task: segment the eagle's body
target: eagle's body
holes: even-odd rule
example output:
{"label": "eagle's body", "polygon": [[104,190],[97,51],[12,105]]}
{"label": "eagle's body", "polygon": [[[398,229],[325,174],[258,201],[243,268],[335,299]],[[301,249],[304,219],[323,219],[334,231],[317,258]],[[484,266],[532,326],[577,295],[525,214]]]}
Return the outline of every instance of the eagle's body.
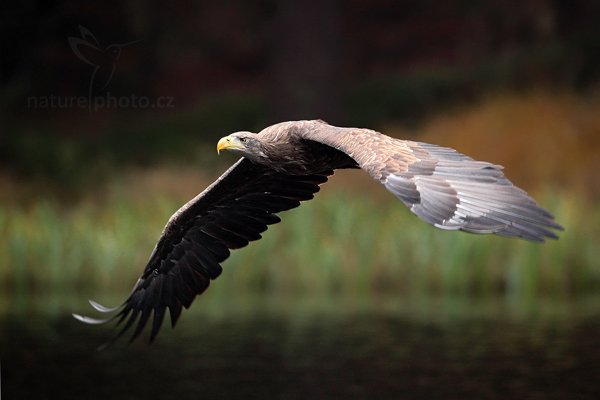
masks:
{"label": "eagle's body", "polygon": [[249,133],[261,141],[260,151],[251,153],[242,154],[253,162],[286,174],[306,174],[319,173],[323,171],[330,171],[340,168],[358,168],[357,162],[346,152],[326,144],[322,142],[308,139],[312,135],[318,135],[321,127],[326,126],[333,130],[329,133],[335,135],[336,139],[346,141],[352,132],[346,128],[339,128],[331,126],[317,120],[318,121],[297,121],[280,123],[265,129],[256,135]]}
{"label": "eagle's body", "polygon": [[[369,129],[335,127],[317,120],[285,122],[268,127],[259,133],[237,132],[220,140],[216,149],[231,151],[244,156],[205,190],[178,210],[168,221],[141,277],[120,309],[109,309],[91,302],[99,312],[118,311],[119,322],[126,320],[121,335],[139,318],[132,340],[137,337],[154,312],[151,340],[156,336],[168,307],[174,326],[183,307],[188,308],[197,294],[201,294],[222,271],[220,264],[229,256],[230,250],[247,245],[249,241],[260,239],[267,226],[281,221],[276,213],[299,206],[300,201],[310,200],[336,168],[361,168],[382,184],[423,220],[441,229],[494,234],[536,241],[557,237],[553,231],[562,229],[548,212],[539,207],[524,191],[514,186],[503,174],[500,166],[475,160],[451,149],[423,143],[396,139]],[[91,324],[109,321],[76,315],[78,319]]]}

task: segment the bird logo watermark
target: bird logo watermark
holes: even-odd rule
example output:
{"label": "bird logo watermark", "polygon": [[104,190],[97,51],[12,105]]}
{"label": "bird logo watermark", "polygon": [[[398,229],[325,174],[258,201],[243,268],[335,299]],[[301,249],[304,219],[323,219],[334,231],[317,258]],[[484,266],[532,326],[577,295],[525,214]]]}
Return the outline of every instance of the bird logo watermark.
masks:
{"label": "bird logo watermark", "polygon": [[113,78],[117,65],[119,59],[124,48],[131,45],[139,42],[139,40],[118,44],[111,44],[105,47],[101,46],[99,42],[90,30],[80,25],[79,30],[82,37],[69,37],[68,42],[75,55],[82,61],[92,67],[92,70],[89,82],[88,91],[88,98],[91,99],[94,90],[101,91],[107,87]]}
{"label": "bird logo watermark", "polygon": [[155,98],[134,94],[123,96],[115,96],[106,90],[113,79],[118,68],[119,60],[124,51],[141,40],[137,40],[121,43],[116,43],[103,46],[93,33],[86,27],[79,25],[79,36],[71,36],[67,38],[68,45],[78,59],[90,67],[90,75],[87,88],[87,96],[63,96],[52,94],[45,96],[31,96],[27,98],[27,108],[35,109],[87,108],[90,113],[101,109],[116,108],[123,109],[127,108],[140,109],[161,109],[174,107],[174,98],[170,96],[159,96]]}

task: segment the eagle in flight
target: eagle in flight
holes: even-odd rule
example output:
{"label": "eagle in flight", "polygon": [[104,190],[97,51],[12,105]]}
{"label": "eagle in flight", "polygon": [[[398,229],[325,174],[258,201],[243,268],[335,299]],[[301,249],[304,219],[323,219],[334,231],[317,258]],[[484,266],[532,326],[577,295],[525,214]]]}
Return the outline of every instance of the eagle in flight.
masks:
{"label": "eagle in flight", "polygon": [[111,309],[90,300],[93,309],[110,315],[102,319],[73,314],[78,320],[92,324],[104,323],[115,319],[122,325],[117,338],[135,325],[131,341],[139,335],[152,316],[150,342],[159,331],[168,308],[172,327],[176,324],[183,308],[189,308],[195,297],[207,289],[211,281],[222,273],[221,263],[230,256],[230,250],[244,247],[251,241],[258,240],[269,225],[281,222],[276,213],[298,207],[301,201],[310,200],[337,168],[360,168],[380,183],[420,218],[437,228],[512,237],[541,242],[548,238],[557,239],[554,230],[564,229],[523,190],[515,186],[503,175],[501,166],[473,159],[450,148],[424,143],[393,138],[369,129],[336,127],[319,120],[280,122],[257,133],[237,132],[218,140],[217,151],[227,150],[243,157],[206,189],[175,212],[168,221],[148,261],[143,273],[122,305]]}

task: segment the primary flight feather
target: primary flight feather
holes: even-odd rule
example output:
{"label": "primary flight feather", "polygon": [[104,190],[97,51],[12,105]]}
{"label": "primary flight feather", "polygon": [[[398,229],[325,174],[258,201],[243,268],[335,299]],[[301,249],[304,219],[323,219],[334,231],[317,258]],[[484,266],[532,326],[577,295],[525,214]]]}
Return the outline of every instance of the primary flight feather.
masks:
{"label": "primary flight feather", "polygon": [[150,340],[155,339],[168,308],[172,326],[176,324],[182,309],[190,307],[195,297],[203,292],[222,272],[221,263],[230,255],[230,250],[245,246],[251,241],[260,239],[267,227],[280,221],[277,213],[299,206],[301,201],[310,200],[336,168],[361,168],[397,197],[414,213],[427,222],[441,229],[493,234],[542,242],[547,238],[558,238],[552,230],[562,230],[561,226],[524,191],[514,186],[503,174],[501,166],[475,160],[452,149],[429,144],[392,138],[374,130],[336,127],[319,120],[283,122],[266,128],[257,134],[249,132],[237,132],[218,140],[217,151],[227,150],[243,157],[206,189],[179,209],[168,221],[151,255],[142,275],[135,284],[131,293],[120,307],[108,308],[91,301],[91,305],[99,312],[113,314],[110,318],[97,319],[79,315],[73,316],[86,323],[103,323],[116,318],[122,326],[118,336],[135,326],[131,341],[137,337],[152,317]]}

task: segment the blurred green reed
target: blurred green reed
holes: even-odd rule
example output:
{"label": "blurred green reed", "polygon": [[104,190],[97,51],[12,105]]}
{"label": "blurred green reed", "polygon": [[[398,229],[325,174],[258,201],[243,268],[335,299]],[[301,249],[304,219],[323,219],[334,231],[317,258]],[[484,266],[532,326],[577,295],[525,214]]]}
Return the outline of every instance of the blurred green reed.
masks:
{"label": "blurred green reed", "polygon": [[[419,294],[449,294],[483,296],[502,295],[523,298],[539,296],[569,296],[592,293],[600,288],[600,264],[596,239],[600,237],[600,206],[564,194],[539,196],[542,204],[554,212],[558,221],[566,227],[559,240],[540,244],[505,238],[440,231],[422,222],[391,196],[386,200],[374,200],[363,194],[333,189],[318,195],[318,199],[283,214],[283,222],[270,228],[261,240],[233,253],[223,265],[225,271],[211,286],[212,295],[224,299],[234,294],[261,291],[288,293],[326,294],[335,293],[364,296],[376,293]],[[105,295],[124,296],[137,279],[167,219],[182,203],[181,199],[148,197],[133,199],[117,191],[102,200],[84,200],[68,205],[40,199],[26,206],[8,205],[0,208],[0,287],[15,302],[27,302],[29,298],[42,295],[50,299],[82,292],[98,297]]]}

